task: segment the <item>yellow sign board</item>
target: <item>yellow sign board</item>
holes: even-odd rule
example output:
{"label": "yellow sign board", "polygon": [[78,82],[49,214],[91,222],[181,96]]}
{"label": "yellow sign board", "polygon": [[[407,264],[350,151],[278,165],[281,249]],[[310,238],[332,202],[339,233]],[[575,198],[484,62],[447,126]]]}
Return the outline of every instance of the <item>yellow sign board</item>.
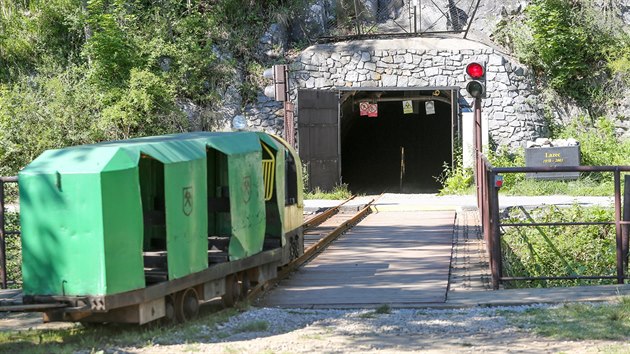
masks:
{"label": "yellow sign board", "polygon": [[406,114],[413,114],[413,108],[412,101],[410,100],[405,100],[407,101],[402,101],[403,107],[403,113]]}

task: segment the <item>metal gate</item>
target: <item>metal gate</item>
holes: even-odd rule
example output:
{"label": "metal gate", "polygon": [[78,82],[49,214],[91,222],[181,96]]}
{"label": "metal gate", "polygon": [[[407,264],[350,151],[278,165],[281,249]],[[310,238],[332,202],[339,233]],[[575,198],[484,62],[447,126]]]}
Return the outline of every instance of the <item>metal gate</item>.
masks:
{"label": "metal gate", "polygon": [[303,164],[307,168],[308,178],[308,188],[313,189],[317,187],[329,191],[340,183],[340,153],[339,130],[339,92],[308,90],[298,90],[298,128],[299,154]]}

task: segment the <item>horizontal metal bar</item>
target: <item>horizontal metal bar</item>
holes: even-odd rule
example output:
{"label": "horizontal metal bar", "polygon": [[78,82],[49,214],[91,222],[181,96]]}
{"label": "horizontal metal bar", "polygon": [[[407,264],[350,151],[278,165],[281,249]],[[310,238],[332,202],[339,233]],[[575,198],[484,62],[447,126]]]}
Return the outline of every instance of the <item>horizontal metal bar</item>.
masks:
{"label": "horizontal metal bar", "polygon": [[[525,281],[546,280],[590,280],[607,279],[611,279],[616,280],[618,276],[556,276],[552,277],[501,277],[500,280],[508,282],[511,281]],[[630,279],[629,277],[625,277],[625,279]]]}
{"label": "horizontal metal bar", "polygon": [[523,173],[546,172],[613,172],[617,171],[624,172],[630,172],[630,166],[555,166],[551,167],[495,167],[491,170],[496,173]]}
{"label": "horizontal metal bar", "polygon": [[440,96],[424,95],[426,96],[411,96],[403,97],[405,96],[397,97],[390,97],[372,98],[368,97],[354,100],[356,102],[400,102],[409,100],[414,101],[432,101],[436,100],[442,102],[450,104],[451,100],[448,98]]}
{"label": "horizontal metal bar", "polygon": [[345,35],[341,36],[321,36],[316,39],[317,42],[330,41],[342,41],[346,40],[369,39],[394,38],[417,37],[421,37],[425,34],[453,34],[464,33],[463,29],[462,31],[424,31],[416,33],[412,32],[406,32],[382,33],[358,34]]}
{"label": "horizontal metal bar", "polygon": [[613,225],[617,224],[613,221],[608,222],[558,222],[554,223],[550,222],[544,223],[500,223],[499,226],[509,226],[513,227],[528,226],[567,226],[590,225]]}
{"label": "horizontal metal bar", "polygon": [[10,176],[6,177],[0,177],[0,182],[9,183],[19,182],[18,181],[18,177],[16,176]]}

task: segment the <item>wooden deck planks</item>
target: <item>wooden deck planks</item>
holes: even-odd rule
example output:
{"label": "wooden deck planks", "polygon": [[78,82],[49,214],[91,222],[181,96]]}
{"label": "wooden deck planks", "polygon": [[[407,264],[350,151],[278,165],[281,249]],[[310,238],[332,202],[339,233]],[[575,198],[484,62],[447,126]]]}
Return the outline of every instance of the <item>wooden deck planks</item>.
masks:
{"label": "wooden deck planks", "polygon": [[452,242],[454,211],[416,211],[414,212],[383,212],[370,215],[349,232],[336,241],[321,255],[299,270],[288,279],[281,282],[279,287],[268,294],[262,302],[267,306],[314,306],[327,307],[370,304],[384,304],[443,303],[446,297]]}

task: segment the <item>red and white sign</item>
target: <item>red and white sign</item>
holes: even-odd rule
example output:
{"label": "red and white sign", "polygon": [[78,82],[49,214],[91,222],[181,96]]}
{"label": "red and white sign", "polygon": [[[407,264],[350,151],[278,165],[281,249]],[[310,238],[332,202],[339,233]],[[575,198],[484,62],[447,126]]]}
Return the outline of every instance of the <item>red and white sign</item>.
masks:
{"label": "red and white sign", "polygon": [[360,116],[366,116],[368,115],[368,111],[370,104],[367,102],[360,102],[359,106],[360,110]]}
{"label": "red and white sign", "polygon": [[376,103],[372,104],[369,104],[367,115],[369,117],[377,117],[378,115],[378,104]]}

